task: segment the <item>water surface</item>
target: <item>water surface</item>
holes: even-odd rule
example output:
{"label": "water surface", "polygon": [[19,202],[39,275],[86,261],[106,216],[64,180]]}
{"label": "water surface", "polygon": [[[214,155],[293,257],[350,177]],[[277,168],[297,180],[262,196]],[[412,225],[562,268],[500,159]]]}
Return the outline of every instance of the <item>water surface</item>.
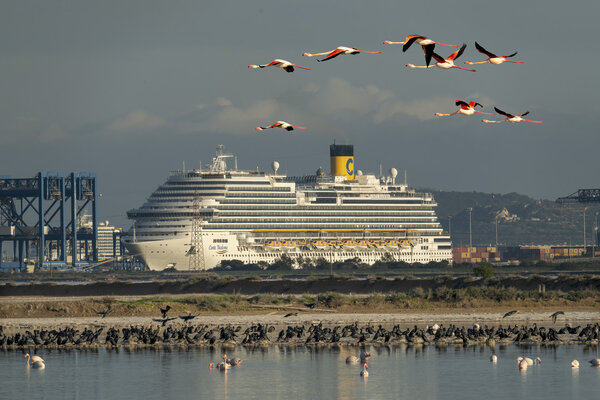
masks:
{"label": "water surface", "polygon": [[[247,349],[240,347],[227,351],[229,358],[238,357],[246,360],[242,367],[234,368],[227,372],[209,371],[208,363],[218,361],[223,353],[221,349],[155,350],[97,350],[45,351],[38,353],[47,361],[45,370],[28,369],[21,351],[0,352],[0,399],[191,399],[450,399],[599,399],[600,368],[591,367],[587,360],[598,357],[598,346],[565,345],[556,347],[525,347],[513,345],[494,348],[499,360],[495,365],[488,360],[493,350],[485,346],[415,347],[367,348],[373,355],[369,365],[369,378],[360,377],[360,365],[347,365],[344,360],[349,355],[358,355],[359,348],[328,349],[275,347],[264,349]],[[542,358],[542,364],[520,372],[515,361],[521,355]],[[569,364],[575,358],[582,364],[579,370],[572,369]]]}

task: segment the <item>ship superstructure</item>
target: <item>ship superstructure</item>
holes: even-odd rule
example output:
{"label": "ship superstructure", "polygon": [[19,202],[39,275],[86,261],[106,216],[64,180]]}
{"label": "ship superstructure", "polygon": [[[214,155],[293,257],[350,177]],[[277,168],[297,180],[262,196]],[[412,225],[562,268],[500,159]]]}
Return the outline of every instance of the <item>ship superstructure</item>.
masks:
{"label": "ship superstructure", "polygon": [[371,264],[384,257],[409,262],[452,261],[450,237],[444,233],[435,213],[436,203],[432,195],[411,190],[405,183],[396,184],[396,170],[392,168],[388,177],[377,177],[354,170],[353,145],[334,145],[330,146],[331,174],[327,177],[321,167],[315,174],[301,177],[288,177],[278,173],[278,162],[273,162],[273,173],[237,170],[237,166],[230,170],[227,163],[235,157],[223,153],[221,145],[209,168],[172,172],[166,182],[157,188],[142,207],[128,211],[128,217],[135,222],[123,241],[130,254],[141,257],[151,270],[159,270],[174,266],[177,270],[202,270],[214,268],[224,260],[239,260],[245,263],[274,262],[285,254],[295,261],[322,258],[332,262],[356,258]]}

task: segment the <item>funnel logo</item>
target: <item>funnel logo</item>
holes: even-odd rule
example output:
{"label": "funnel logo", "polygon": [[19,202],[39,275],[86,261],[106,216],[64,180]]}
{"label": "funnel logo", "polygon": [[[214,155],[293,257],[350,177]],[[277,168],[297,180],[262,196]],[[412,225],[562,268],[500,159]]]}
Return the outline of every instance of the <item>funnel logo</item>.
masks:
{"label": "funnel logo", "polygon": [[350,158],[347,160],[346,167],[347,173],[349,176],[353,176],[354,172],[353,165],[353,160],[354,159]]}

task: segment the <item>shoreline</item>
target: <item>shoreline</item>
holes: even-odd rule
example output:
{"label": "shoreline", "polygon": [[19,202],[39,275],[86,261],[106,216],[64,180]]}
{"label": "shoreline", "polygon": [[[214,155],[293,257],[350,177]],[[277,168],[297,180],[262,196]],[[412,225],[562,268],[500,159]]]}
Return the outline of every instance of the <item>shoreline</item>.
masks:
{"label": "shoreline", "polygon": [[[575,311],[566,313],[555,321],[549,321],[549,313],[523,311],[505,318],[503,313],[474,311],[450,313],[425,312],[385,313],[301,313],[287,317],[280,311],[259,314],[242,314],[198,315],[190,323],[186,323],[174,314],[169,315],[172,319],[161,325],[160,318],[144,316],[88,317],[6,318],[0,319],[0,351],[36,349],[52,350],[71,349],[158,349],[250,346],[248,347],[299,346],[338,348],[342,346],[358,347],[367,346],[379,347],[404,345],[463,346],[479,345],[493,347],[497,345],[599,345],[600,311]],[[436,335],[437,328],[449,334]]]}
{"label": "shoreline", "polygon": [[[575,325],[591,324],[600,322],[600,311],[579,311],[569,312],[566,317],[560,317],[554,324],[549,319],[547,312],[521,312],[516,316],[502,319],[503,313],[499,312],[483,312],[473,311],[469,312],[444,313],[424,312],[383,313],[302,313],[297,316],[283,318],[283,312],[206,315],[200,315],[195,318],[192,326],[201,325],[216,326],[233,325],[248,326],[254,324],[259,324],[275,326],[313,324],[334,325],[345,325],[354,323],[365,324],[375,324],[385,326],[399,325],[405,327],[416,325],[422,327],[436,324],[466,326],[474,324],[493,326],[524,325],[528,326],[534,324],[548,328],[562,328],[568,323]],[[50,329],[69,327],[112,327],[119,328],[135,325],[161,325],[152,320],[156,317],[139,316],[101,317],[70,317],[20,318],[0,318],[0,325],[6,329],[29,329],[33,328]],[[183,322],[175,321],[168,326],[186,326]]]}

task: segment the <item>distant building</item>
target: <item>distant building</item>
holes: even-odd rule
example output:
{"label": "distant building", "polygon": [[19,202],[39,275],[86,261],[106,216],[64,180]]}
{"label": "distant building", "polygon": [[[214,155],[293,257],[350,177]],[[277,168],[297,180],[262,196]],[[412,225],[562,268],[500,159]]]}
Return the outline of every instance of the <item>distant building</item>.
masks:
{"label": "distant building", "polygon": [[110,225],[108,221],[99,222],[98,227],[97,250],[98,250],[98,260],[102,260],[116,256],[120,255],[120,240],[118,237],[115,241],[114,238],[115,232],[121,231],[121,228],[116,228]]}

